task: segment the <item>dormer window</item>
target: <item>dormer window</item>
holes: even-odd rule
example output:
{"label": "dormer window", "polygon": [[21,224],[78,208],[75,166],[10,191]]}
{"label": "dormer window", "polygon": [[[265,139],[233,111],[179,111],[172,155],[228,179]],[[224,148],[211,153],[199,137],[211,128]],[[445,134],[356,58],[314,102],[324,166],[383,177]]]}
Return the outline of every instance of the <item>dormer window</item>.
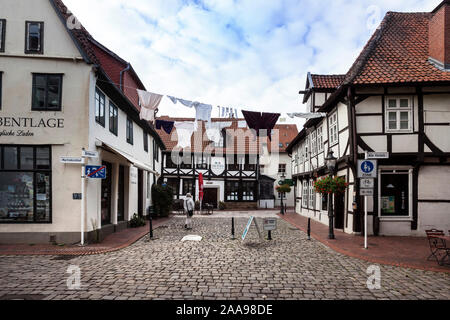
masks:
{"label": "dormer window", "polygon": [[6,20],[4,19],[0,19],[0,52],[5,52],[5,38],[6,24]]}
{"label": "dormer window", "polygon": [[43,54],[43,38],[44,22],[26,22],[26,30],[25,49],[25,53],[30,54]]}

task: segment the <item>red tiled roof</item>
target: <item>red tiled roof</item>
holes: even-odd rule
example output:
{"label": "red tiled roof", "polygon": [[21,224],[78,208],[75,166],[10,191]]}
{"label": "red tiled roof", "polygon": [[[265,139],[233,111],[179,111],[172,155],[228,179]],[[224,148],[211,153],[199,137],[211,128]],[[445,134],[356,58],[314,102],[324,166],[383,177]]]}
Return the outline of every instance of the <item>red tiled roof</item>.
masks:
{"label": "red tiled roof", "polygon": [[[258,150],[259,138],[254,141],[252,132],[247,126],[244,128],[239,128],[238,125],[241,122],[245,123],[245,119],[213,118],[211,122],[230,122],[233,124],[229,127],[225,128],[225,130],[232,129],[236,130],[239,129],[244,131],[245,147],[245,153],[256,154]],[[285,152],[288,145],[298,133],[297,125],[293,124],[283,124],[281,125],[276,125],[274,130],[279,130],[279,142],[282,146],[277,146],[279,152]],[[184,150],[198,152],[202,146],[201,150],[204,151],[212,142],[209,141],[205,133],[206,130],[203,122],[199,121],[198,124],[198,129],[193,135],[191,139],[191,148],[187,148]],[[163,130],[155,130],[160,136],[168,151],[176,149],[178,138],[175,127],[169,135]],[[237,153],[238,147],[242,140],[236,138],[234,146],[220,149],[224,154],[228,152]],[[178,122],[193,122],[194,118],[173,118],[166,116],[164,116],[157,119]],[[271,144],[268,139],[267,144],[270,152],[271,148]]]}
{"label": "red tiled roof", "polygon": [[325,75],[311,74],[311,78],[313,83],[313,87],[317,89],[336,89],[340,86],[343,81],[345,77],[345,75]]}

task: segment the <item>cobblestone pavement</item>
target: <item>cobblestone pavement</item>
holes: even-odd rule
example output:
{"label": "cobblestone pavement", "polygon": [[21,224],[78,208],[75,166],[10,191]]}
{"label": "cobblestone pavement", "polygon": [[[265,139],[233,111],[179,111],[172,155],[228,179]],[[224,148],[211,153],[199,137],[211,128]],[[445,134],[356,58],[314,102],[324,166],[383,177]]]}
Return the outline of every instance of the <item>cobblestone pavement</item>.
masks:
{"label": "cobblestone pavement", "polygon": [[[315,240],[308,241],[305,234],[283,221],[278,219],[278,230],[272,233],[275,240],[259,242],[256,230],[251,228],[245,243],[230,238],[231,219],[221,218],[194,218],[194,230],[188,232],[183,229],[184,219],[177,216],[155,231],[156,240],[148,242],[148,238],[144,238],[128,248],[115,252],[101,255],[77,257],[70,260],[62,260],[58,257],[44,256],[12,256],[0,258],[0,299],[23,298],[23,295],[32,295],[36,299],[187,299],[257,299],[446,299],[450,299],[450,278],[448,274],[385,266],[381,266],[381,289],[369,290],[367,286],[369,263],[342,255],[333,251]],[[66,283],[70,275],[67,270],[73,264],[81,269],[81,289],[69,290]],[[247,218],[237,218],[236,223],[236,234],[241,235],[247,222]],[[181,242],[182,237],[189,234],[203,236],[202,242]]]}

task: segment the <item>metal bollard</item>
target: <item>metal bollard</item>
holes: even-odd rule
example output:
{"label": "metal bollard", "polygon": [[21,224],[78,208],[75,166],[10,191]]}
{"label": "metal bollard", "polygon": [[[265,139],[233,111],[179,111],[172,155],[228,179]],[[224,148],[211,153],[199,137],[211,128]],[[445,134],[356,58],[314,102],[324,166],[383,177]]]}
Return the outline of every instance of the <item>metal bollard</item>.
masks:
{"label": "metal bollard", "polygon": [[311,236],[310,238],[311,232],[311,218],[308,218],[308,225],[307,230],[308,240],[311,240]]}
{"label": "metal bollard", "polygon": [[232,240],[235,240],[235,221],[233,216],[232,219]]}
{"label": "metal bollard", "polygon": [[268,240],[271,241],[272,239],[271,231],[269,229],[268,234]]}

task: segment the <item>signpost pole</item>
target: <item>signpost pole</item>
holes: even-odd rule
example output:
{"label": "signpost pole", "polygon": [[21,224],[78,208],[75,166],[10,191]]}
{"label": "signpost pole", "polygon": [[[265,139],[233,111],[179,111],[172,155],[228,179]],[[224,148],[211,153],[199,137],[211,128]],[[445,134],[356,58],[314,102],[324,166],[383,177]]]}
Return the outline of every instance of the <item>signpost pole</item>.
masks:
{"label": "signpost pole", "polygon": [[365,196],[365,229],[365,249],[368,249],[368,196]]}
{"label": "signpost pole", "polygon": [[85,216],[85,167],[84,163],[81,167],[81,195],[82,199],[81,204],[81,238],[80,245],[83,246],[84,246],[84,232],[85,226],[84,228]]}

